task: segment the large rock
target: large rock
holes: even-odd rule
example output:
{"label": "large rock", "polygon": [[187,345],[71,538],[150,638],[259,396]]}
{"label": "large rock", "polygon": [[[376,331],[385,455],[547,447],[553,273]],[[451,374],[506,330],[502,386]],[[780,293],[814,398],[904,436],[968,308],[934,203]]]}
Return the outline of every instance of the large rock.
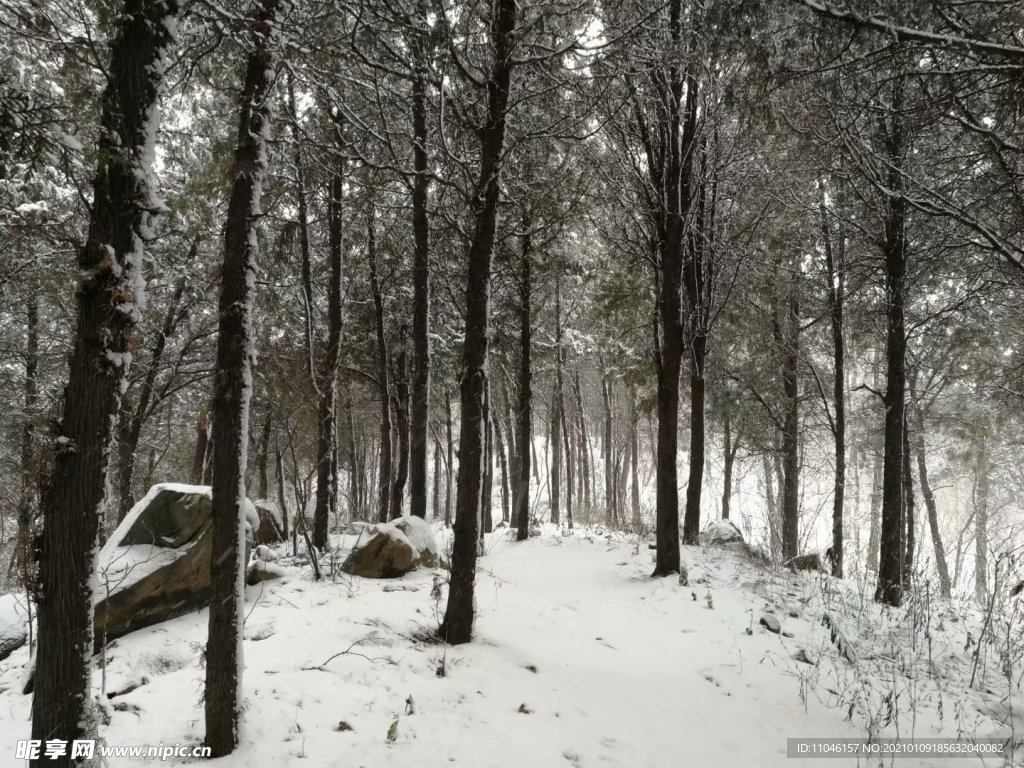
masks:
{"label": "large rock", "polygon": [[254,545],[266,545],[278,543],[283,540],[283,516],[279,507],[271,500],[261,499],[254,502],[254,506],[258,516],[259,522],[254,535]]}
{"label": "large rock", "polygon": [[[210,567],[212,548],[211,487],[159,483],[129,512],[102,549],[98,558],[98,599],[95,615],[95,647],[135,630],[158,623],[206,606],[210,597]],[[259,518],[253,505],[246,499],[245,519],[246,539],[245,562],[248,562],[253,530],[259,526]]]}
{"label": "large rock", "polygon": [[416,518],[404,517],[394,523],[378,524],[364,530],[356,544],[342,565],[342,570],[349,574],[370,578],[397,578],[421,565],[432,567],[437,564],[437,548],[432,531],[425,522]]}
{"label": "large rock", "polygon": [[430,524],[421,518],[413,516],[404,516],[392,521],[393,525],[403,533],[419,554],[417,564],[429,568],[436,567],[439,562],[437,541],[433,529]]}
{"label": "large rock", "polygon": [[742,533],[736,525],[728,520],[717,520],[710,523],[700,535],[700,543],[720,546],[737,543],[743,543],[744,539]]}

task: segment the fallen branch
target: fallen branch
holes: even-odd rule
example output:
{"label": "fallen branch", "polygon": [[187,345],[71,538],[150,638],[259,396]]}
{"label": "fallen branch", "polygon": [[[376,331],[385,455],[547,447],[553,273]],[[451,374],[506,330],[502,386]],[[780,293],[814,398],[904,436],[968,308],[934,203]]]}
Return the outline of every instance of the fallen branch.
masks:
{"label": "fallen branch", "polygon": [[364,654],[353,651],[353,648],[369,640],[377,639],[376,633],[372,633],[353,642],[349,647],[344,650],[334,654],[319,665],[307,666],[301,667],[302,671],[326,671],[326,667],[330,662],[339,657],[344,655],[357,656],[372,662],[377,662],[381,661],[393,665],[397,665],[396,661],[389,657],[370,657]]}

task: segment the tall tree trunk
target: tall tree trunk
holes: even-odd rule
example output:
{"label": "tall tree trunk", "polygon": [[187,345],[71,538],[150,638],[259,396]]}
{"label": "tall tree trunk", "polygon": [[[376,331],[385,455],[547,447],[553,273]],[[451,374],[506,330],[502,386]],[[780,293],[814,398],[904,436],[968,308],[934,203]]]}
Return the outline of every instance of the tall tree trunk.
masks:
{"label": "tall tree trunk", "polygon": [[[92,705],[93,585],[95,550],[103,505],[112,431],[131,356],[131,342],[143,300],[143,242],[139,232],[147,228],[150,211],[159,205],[150,187],[148,160],[154,149],[159,95],[178,8],[176,0],[125,0],[117,22],[103,96],[88,237],[77,258],[76,323],[50,485],[42,507],[44,532],[39,568],[38,639],[32,708],[32,738],[44,741],[58,739],[66,742],[95,736],[96,720]],[[32,767],[72,765],[69,754],[53,760],[43,757],[31,760]]]}
{"label": "tall tree trunk", "polygon": [[512,71],[517,9],[516,0],[495,0],[490,23],[490,40],[494,57],[492,70],[487,83],[487,118],[479,132],[480,152],[480,173],[472,203],[474,229],[469,249],[461,387],[461,410],[456,512],[448,601],[440,634],[449,644],[461,644],[471,640],[474,616],[473,599],[475,581],[477,525],[483,469],[484,398],[487,372],[490,275],[500,189],[499,185]]}
{"label": "tall tree trunk", "polygon": [[480,554],[483,553],[484,534],[491,533],[493,529],[492,502],[493,498],[493,472],[494,468],[493,455],[493,434],[491,430],[492,421],[491,416],[490,382],[485,380],[483,428],[484,432],[484,461],[483,480],[481,492],[481,518],[480,539],[481,545]]}
{"label": "tall tree trunk", "polygon": [[433,468],[433,482],[432,515],[435,520],[440,517],[440,495],[441,479],[442,475],[441,470],[441,464],[442,448],[440,442],[435,440],[434,445]]}
{"label": "tall tree trunk", "polygon": [[[328,548],[328,524],[331,511],[336,511],[338,498],[337,445],[337,406],[343,325],[343,303],[342,284],[344,264],[343,226],[344,160],[338,159],[330,179],[327,217],[330,270],[330,282],[328,292],[328,328],[327,347],[319,384],[317,458],[317,488],[313,524],[312,545],[322,551]],[[339,118],[334,118],[339,140],[343,127]]]}
{"label": "tall tree trunk", "polygon": [[[799,381],[798,376],[799,350],[799,266],[795,265],[793,274],[788,281],[778,280],[779,284],[786,283],[787,299],[784,310],[778,309],[773,313],[774,331],[780,349],[784,400],[784,412],[782,430],[782,460],[783,474],[782,507],[782,556],[784,561],[797,556],[799,547]],[[775,274],[779,275],[777,262]]]}
{"label": "tall tree trunk", "polygon": [[427,473],[427,436],[429,416],[430,370],[429,312],[430,294],[428,195],[430,182],[428,153],[427,100],[428,76],[426,62],[428,39],[426,0],[419,0],[416,5],[416,26],[410,46],[413,60],[412,109],[414,172],[412,187],[412,209],[414,246],[413,261],[412,385],[411,390],[410,457],[410,514],[422,518],[426,517]]}
{"label": "tall tree trunk", "polygon": [[777,496],[773,480],[775,472],[768,455],[764,454],[762,458],[765,492],[767,506],[769,539],[769,547],[772,559],[777,561],[781,556],[782,549],[781,518],[778,507]]}
{"label": "tall tree trunk", "polygon": [[[908,591],[911,587],[915,553],[915,502],[913,488],[913,475],[911,467],[910,445],[909,418],[905,418],[903,433],[903,465],[905,537],[906,541],[903,574],[903,589]],[[905,411],[905,416],[910,414]]]}
{"label": "tall tree trunk", "polygon": [[578,366],[574,371],[573,387],[577,410],[579,415],[580,435],[580,446],[582,485],[581,503],[584,510],[589,511],[592,507],[593,503],[592,499],[593,475],[589,440],[587,428],[587,421],[584,409]]}
{"label": "tall tree trunk", "polygon": [[987,580],[988,558],[988,532],[990,476],[988,437],[985,433],[977,437],[976,454],[976,486],[974,495],[975,523],[975,598],[982,606],[987,605],[989,592]]}
{"label": "tall tree trunk", "polygon": [[285,480],[283,458],[279,447],[276,451],[275,462],[275,470],[276,474],[278,503],[282,517],[282,537],[285,542],[289,539],[289,522],[290,518],[287,506],[285,490]]}
{"label": "tall tree trunk", "polygon": [[208,459],[210,448],[210,416],[209,411],[204,409],[199,412],[197,427],[197,435],[189,481],[193,484],[205,484],[207,473]]}
{"label": "tall tree trunk", "polygon": [[445,395],[446,421],[446,441],[447,449],[445,499],[445,514],[444,518],[446,527],[450,527],[452,523],[452,510],[453,466],[454,456],[452,410],[450,399],[450,394],[446,391]]}
{"label": "tall tree trunk", "polygon": [[631,490],[631,512],[634,524],[640,520],[640,490],[639,467],[639,418],[637,406],[635,389],[630,389],[630,444]]}
{"label": "tall tree trunk", "polygon": [[364,469],[357,448],[355,433],[354,412],[350,384],[346,382],[346,401],[348,440],[348,446],[350,461],[349,488],[350,519],[365,519],[365,512],[362,499],[363,475]]}
{"label": "tall tree trunk", "polygon": [[205,711],[206,741],[214,758],[232,753],[238,743],[238,729],[241,713],[242,634],[244,619],[244,505],[246,501],[245,475],[249,432],[249,404],[252,388],[252,314],[255,286],[257,234],[262,188],[267,172],[267,138],[270,126],[269,91],[273,74],[273,55],[270,48],[280,0],[267,0],[249,17],[252,45],[245,69],[231,191],[225,229],[224,256],[219,304],[219,327],[214,384],[211,593],[206,661]]}
{"label": "tall tree trunk", "polygon": [[[657,129],[665,137],[660,154],[664,162],[656,162],[653,149],[648,150],[648,159],[654,188],[660,190],[662,209],[657,215],[658,289],[656,348],[658,435],[656,468],[656,559],[653,576],[662,576],[678,572],[680,564],[677,456],[678,450],[679,379],[684,343],[681,292],[686,226],[693,199],[693,157],[696,144],[699,89],[696,77],[685,73],[677,62],[672,62],[667,70],[662,95],[666,105],[664,124]],[[669,0],[669,31],[673,52],[683,49],[683,17],[681,0]],[[688,502],[691,526],[695,521]]]}
{"label": "tall tree trunk", "polygon": [[510,520],[509,472],[506,458],[505,443],[502,433],[501,423],[496,413],[492,413],[492,425],[501,476],[501,488],[502,522],[508,524]]}
{"label": "tall tree trunk", "polygon": [[735,451],[731,427],[730,410],[727,405],[724,413],[723,436],[723,481],[722,520],[729,520],[733,481],[732,480]]}
{"label": "tall tree trunk", "polygon": [[563,369],[564,365],[564,351],[562,345],[561,277],[557,274],[555,286],[555,349],[556,357],[555,400],[556,418],[562,437],[565,462],[565,478],[566,520],[571,530],[573,522],[572,515],[573,474],[572,455],[569,430],[567,424],[564,391]]}
{"label": "tall tree trunk", "polygon": [[903,598],[903,573],[905,554],[905,530],[903,488],[903,437],[905,402],[905,361],[906,339],[904,309],[906,294],[906,245],[905,234],[906,202],[903,192],[902,166],[905,152],[902,125],[902,82],[898,78],[893,85],[893,103],[889,128],[886,138],[890,168],[888,187],[884,253],[885,262],[887,323],[887,382],[885,394],[885,426],[879,571],[875,600],[894,606],[901,605]]}
{"label": "tall tree trunk", "polygon": [[507,521],[510,526],[514,526],[514,517],[518,502],[519,486],[519,476],[516,431],[512,405],[510,376],[503,366],[503,379],[501,409],[499,416],[502,426],[502,437],[505,441],[505,447],[507,462],[509,493],[509,517]]}
{"label": "tall tree trunk", "polygon": [[866,571],[877,575],[879,563],[880,537],[880,520],[883,462],[880,454],[873,457],[872,465],[871,492],[869,497],[870,515],[869,535],[867,556]]}
{"label": "tall tree trunk", "polygon": [[561,417],[559,412],[557,394],[557,384],[553,388],[550,415],[550,433],[551,455],[550,484],[550,503],[551,523],[557,526],[560,522],[561,461],[562,463]]}
{"label": "tall tree trunk", "polygon": [[688,305],[686,326],[689,339],[690,362],[690,446],[688,461],[688,478],[683,530],[683,543],[696,546],[699,537],[701,504],[706,448],[706,368],[709,342],[710,310],[709,278],[713,273],[717,182],[707,180],[712,175],[708,168],[711,160],[706,141],[702,141],[700,147],[701,168],[694,205],[694,223],[687,238],[688,258],[683,270],[683,279]]}
{"label": "tall tree trunk", "polygon": [[844,571],[844,538],[843,534],[846,475],[845,345],[844,340],[845,256],[845,237],[840,230],[834,250],[828,224],[828,213],[823,199],[820,207],[822,232],[825,252],[834,361],[833,396],[835,413],[834,420],[835,466],[832,525],[833,531],[831,566],[832,576],[842,579]]}
{"label": "tall tree trunk", "polygon": [[376,257],[374,212],[371,204],[368,215],[367,226],[367,249],[370,272],[370,281],[374,307],[378,364],[377,376],[378,380],[380,404],[380,443],[378,487],[378,501],[376,518],[378,522],[387,522],[391,506],[391,494],[393,478],[392,460],[392,396],[390,383],[389,358],[385,335],[383,299],[379,282]]}
{"label": "tall tree trunk", "polygon": [[951,585],[945,550],[938,521],[937,505],[928,475],[924,435],[924,419],[913,380],[910,380],[911,410],[915,418],[916,433],[915,449],[921,492],[925,505],[939,579],[940,595],[947,599],[951,597]]}
{"label": "tall tree trunk", "polygon": [[390,499],[390,510],[389,519],[395,519],[402,516],[405,488],[409,471],[409,393],[406,356],[406,341],[404,328],[398,341],[400,345],[397,368],[396,395],[394,402],[396,413],[398,444],[398,459],[393,488]]}
{"label": "tall tree trunk", "polygon": [[601,363],[602,371],[602,398],[604,418],[602,446],[602,450],[604,461],[606,521],[609,526],[614,526],[617,522],[617,513],[614,486],[615,470],[613,466],[612,425],[611,382],[602,357]]}
{"label": "tall tree trunk", "polygon": [[564,398],[560,398],[561,430],[563,438],[563,444],[565,459],[565,471],[566,483],[565,498],[566,520],[568,528],[572,530],[574,525],[573,514],[573,503],[574,471],[571,432],[568,427],[564,402]]}
{"label": "tall tree trunk", "polygon": [[518,541],[526,541],[529,534],[530,484],[532,448],[532,355],[531,302],[532,298],[530,222],[529,217],[524,215],[520,254],[519,297],[520,326],[519,349],[519,399],[517,417],[518,436],[516,441],[517,445],[518,490],[514,514]]}
{"label": "tall tree trunk", "polygon": [[683,543],[693,545],[698,541],[700,522],[700,510],[705,459],[706,422],[705,409],[706,380],[704,373],[706,362],[707,336],[702,335],[692,337],[690,353],[690,447],[688,459],[688,479],[684,520]]}

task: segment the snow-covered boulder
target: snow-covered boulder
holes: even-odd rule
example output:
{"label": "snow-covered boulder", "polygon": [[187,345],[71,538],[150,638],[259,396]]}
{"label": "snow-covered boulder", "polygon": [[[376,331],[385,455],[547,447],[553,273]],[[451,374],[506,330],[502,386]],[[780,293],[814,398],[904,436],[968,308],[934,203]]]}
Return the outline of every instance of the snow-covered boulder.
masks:
{"label": "snow-covered boulder", "polygon": [[744,539],[742,533],[736,525],[728,520],[717,520],[711,522],[700,535],[700,540],[702,544],[716,545],[719,546],[736,543],[743,543]]}
{"label": "snow-covered boulder", "polygon": [[[421,527],[415,523],[404,525],[425,549],[420,550],[407,534],[394,523],[376,524],[365,530],[342,565],[342,570],[349,574],[370,578],[396,578],[408,573],[418,566],[437,562],[437,548],[431,531],[428,543]],[[433,546],[432,551],[428,544]]]}
{"label": "snow-covered boulder", "polygon": [[[152,487],[143,499],[132,508],[99,553],[97,600],[95,615],[95,640],[97,648],[112,639],[206,606],[210,596],[210,566],[212,550],[212,495],[210,486],[159,484]],[[248,562],[253,530],[259,526],[259,517],[253,505],[245,500],[246,551],[244,560]]]}
{"label": "snow-covered boulder", "polygon": [[401,531],[419,553],[418,565],[430,568],[436,567],[438,562],[438,547],[432,526],[422,518],[411,516],[404,516],[392,521],[393,525]]}
{"label": "snow-covered boulder", "polygon": [[0,660],[4,659],[27,642],[29,613],[26,594],[0,594]]}
{"label": "snow-covered boulder", "polygon": [[261,499],[254,502],[254,507],[258,516],[258,523],[255,529],[254,544],[258,545],[265,544],[274,544],[283,540],[283,534],[284,526],[283,515],[277,504],[269,500]]}

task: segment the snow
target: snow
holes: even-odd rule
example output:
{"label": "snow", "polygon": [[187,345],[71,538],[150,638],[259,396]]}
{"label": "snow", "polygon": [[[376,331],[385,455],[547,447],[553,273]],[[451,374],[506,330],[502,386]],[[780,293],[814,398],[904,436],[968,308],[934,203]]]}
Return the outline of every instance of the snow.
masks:
{"label": "snow", "polygon": [[431,525],[424,519],[409,515],[405,515],[398,519],[391,521],[391,527],[395,527],[420,555],[428,552],[437,555],[438,551],[437,542]]}
{"label": "snow", "polygon": [[109,548],[105,546],[99,566],[99,588],[95,596],[97,602],[105,598],[108,592],[133,584],[159,569],[172,563],[187,553],[193,544],[177,548],[170,548],[149,544],[138,544]]}
{"label": "snow", "polygon": [[[980,738],[1009,732],[997,720],[1009,707],[1018,712],[1024,703],[1016,689],[1010,699],[994,652],[980,661],[988,679],[972,689],[968,684],[975,657],[964,645],[969,632],[977,639],[982,618],[966,606],[937,603],[900,610],[883,608],[864,598],[862,584],[763,566],[730,549],[685,547],[681,553],[690,583],[650,578],[651,554],[640,539],[586,532],[564,537],[547,525],[543,536],[516,544],[505,531],[489,536],[477,578],[477,632],[471,644],[447,648],[428,639],[445,607],[431,592],[445,572],[422,569],[388,582],[345,577],[314,582],[307,564],[283,556],[276,564],[290,576],[248,588],[245,610],[246,695],[243,740],[236,752],[217,761],[224,768],[299,764],[313,768],[448,765],[470,768],[540,766],[651,768],[676,765],[787,767],[786,737],[853,737],[900,736]],[[121,697],[103,736],[109,744],[198,744],[201,733],[202,650],[208,627],[206,610],[124,636],[107,662],[108,690],[118,690],[145,674],[150,681]],[[0,761],[29,730],[30,698],[17,687],[29,658],[25,647],[0,664]],[[897,699],[896,723],[881,725],[889,693]],[[758,619],[769,611],[780,621],[780,635],[760,627]],[[900,766],[943,765],[947,762],[906,756]],[[850,761],[801,759],[800,766],[840,766]],[[341,554],[358,539],[353,534],[336,541]],[[110,758],[110,768],[129,768],[131,759]],[[842,655],[842,643],[857,648],[852,662]],[[821,623],[826,613],[843,640]],[[394,743],[386,736],[397,717]],[[167,766],[193,765],[169,758]],[[982,763],[965,758],[964,768]]]}
{"label": "snow", "polygon": [[0,595],[0,645],[25,635],[27,631],[28,615],[27,599],[25,595],[12,593]]}
{"label": "snow", "polygon": [[211,498],[211,488],[207,486],[172,483],[159,483],[150,487],[145,496],[136,503],[128,512],[111,535],[99,553],[98,560],[101,570],[115,560],[115,550],[125,549],[117,545],[135,524],[140,516],[157,495],[165,491],[186,494],[194,494]]}

